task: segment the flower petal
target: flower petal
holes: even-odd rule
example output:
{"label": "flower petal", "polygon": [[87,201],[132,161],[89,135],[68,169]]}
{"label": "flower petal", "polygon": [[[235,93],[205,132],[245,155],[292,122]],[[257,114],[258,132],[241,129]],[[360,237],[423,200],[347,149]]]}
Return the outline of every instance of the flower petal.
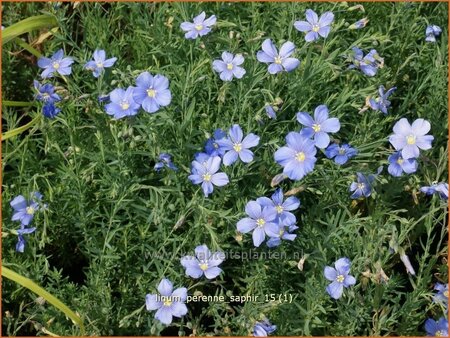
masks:
{"label": "flower petal", "polygon": [[331,284],[327,286],[326,290],[331,297],[335,299],[339,299],[342,295],[343,291],[343,284],[336,281],[335,281],[331,283]]}
{"label": "flower petal", "polygon": [[294,24],[294,26],[298,31],[303,32],[307,32],[312,30],[312,26],[309,22],[305,21],[295,21]]}
{"label": "flower petal", "polygon": [[247,217],[241,220],[237,223],[237,230],[242,233],[247,233],[254,229],[257,226],[255,220]]}
{"label": "flower petal", "polygon": [[337,273],[335,269],[329,266],[326,266],[324,269],[324,275],[327,280],[331,281],[335,281],[337,277]]}

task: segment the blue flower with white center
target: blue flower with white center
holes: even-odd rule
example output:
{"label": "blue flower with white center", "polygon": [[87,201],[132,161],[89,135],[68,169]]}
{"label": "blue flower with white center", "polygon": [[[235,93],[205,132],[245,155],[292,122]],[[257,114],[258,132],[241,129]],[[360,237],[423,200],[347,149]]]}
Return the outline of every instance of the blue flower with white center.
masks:
{"label": "blue flower with white center", "polygon": [[395,150],[401,151],[402,157],[404,159],[417,158],[420,154],[419,148],[423,150],[431,149],[432,145],[431,144],[434,139],[433,135],[426,135],[430,130],[431,126],[429,122],[421,118],[415,120],[411,126],[406,118],[402,118],[393,127],[394,134],[389,137],[390,143],[394,146]]}
{"label": "blue flower with white center", "polygon": [[350,60],[354,63],[347,68],[352,69],[357,68],[361,70],[365,75],[372,76],[376,75],[378,69],[382,67],[385,61],[379,55],[376,50],[372,49],[368,54],[364,56],[364,54],[362,50],[356,47],[352,47],[353,55],[350,56]]}
{"label": "blue flower with white center", "polygon": [[28,226],[34,218],[34,214],[41,208],[39,204],[42,199],[42,195],[38,192],[33,192],[31,195],[31,199],[27,201],[23,195],[19,195],[12,200],[10,204],[14,211],[12,218],[12,221],[20,221],[23,226]]}
{"label": "blue flower with white center", "polygon": [[430,25],[426,27],[426,31],[425,32],[426,36],[425,41],[430,42],[436,42],[436,37],[438,37],[442,31],[442,30],[439,26],[435,25]]}
{"label": "blue flower with white center", "polygon": [[307,112],[297,112],[297,119],[299,123],[305,126],[300,132],[300,135],[304,137],[309,138],[313,137],[316,146],[321,149],[326,148],[330,142],[330,138],[327,133],[334,133],[340,130],[340,123],[338,118],[329,118],[327,105],[319,105],[314,112],[314,120]]}
{"label": "blue flower with white center", "polygon": [[23,225],[22,224],[21,229],[17,230],[18,240],[15,250],[18,252],[23,253],[25,248],[26,241],[23,235],[25,234],[29,234],[33,233],[36,229],[35,227],[31,228],[27,228]]}
{"label": "blue flower with white center", "polygon": [[255,201],[251,201],[246,204],[245,211],[249,217],[244,218],[237,223],[237,230],[242,233],[247,233],[253,230],[252,238],[255,247],[259,247],[265,239],[265,235],[275,237],[278,235],[279,231],[278,225],[275,222],[277,215],[276,211],[272,208],[263,208],[260,204]]}
{"label": "blue flower with white center", "polygon": [[258,145],[260,137],[252,133],[248,134],[244,139],[243,135],[243,131],[239,125],[235,124],[230,129],[228,133],[229,137],[217,140],[217,144],[226,151],[223,157],[223,163],[226,167],[236,162],[239,157],[242,162],[247,163],[253,161],[254,153],[249,149]]}
{"label": "blue flower with white center", "polygon": [[53,103],[61,101],[61,99],[59,95],[55,93],[55,89],[53,85],[49,83],[42,85],[38,82],[39,81],[34,80],[34,88],[37,90],[36,99],[45,103]]}
{"label": "blue flower with white center", "polygon": [[277,221],[286,223],[291,224],[296,222],[296,217],[291,211],[298,209],[300,205],[300,200],[294,196],[288,197],[285,201],[284,198],[283,192],[281,188],[280,188],[274,192],[271,199],[265,197],[261,197],[256,200],[263,208],[266,207],[273,209],[277,214]]}
{"label": "blue flower with white center", "polygon": [[334,267],[326,266],[324,270],[324,275],[326,279],[333,282],[327,286],[326,290],[329,295],[334,299],[338,299],[342,296],[344,287],[347,288],[355,284],[357,280],[352,276],[350,274],[351,261],[347,258],[340,258],[334,263]]}
{"label": "blue flower with white center", "polygon": [[55,117],[61,112],[61,109],[57,108],[53,103],[47,103],[43,106],[42,111],[42,113],[45,117],[53,119]]}
{"label": "blue flower with white center", "polygon": [[159,159],[160,161],[155,164],[154,169],[158,172],[164,167],[166,167],[172,170],[178,170],[178,169],[173,163],[171,157],[171,155],[167,153],[162,153],[159,155]]}
{"label": "blue flower with white center", "polygon": [[352,199],[357,199],[361,197],[368,197],[371,195],[372,191],[372,186],[371,186],[375,178],[374,174],[367,177],[358,171],[356,174],[357,176],[357,180],[356,182],[352,182],[350,186],[349,191],[354,193],[351,196]]}
{"label": "blue flower with white center", "polygon": [[442,304],[447,310],[448,306],[448,299],[449,293],[448,288],[448,284],[435,283],[434,290],[439,291],[433,296],[433,300],[434,302]]}
{"label": "blue flower with white center", "polygon": [[428,336],[447,337],[448,337],[448,320],[442,317],[437,321],[431,318],[427,319],[425,323],[425,329],[427,333]]}
{"label": "blue flower with white center", "polygon": [[217,20],[215,14],[206,19],[206,14],[207,13],[203,12],[194,18],[192,23],[190,22],[183,22],[180,26],[181,29],[186,32],[184,37],[187,39],[195,39],[199,37],[199,36],[203,36],[212,31],[211,26],[215,25]]}
{"label": "blue flower with white center", "polygon": [[114,116],[115,119],[119,119],[128,116],[133,116],[137,114],[140,106],[133,98],[133,87],[128,87],[127,90],[122,89],[118,88],[112,91],[109,95],[111,103],[105,105],[106,114]]}
{"label": "blue flower with white center", "polygon": [[87,62],[84,66],[84,68],[93,72],[93,76],[97,78],[104,72],[105,68],[108,68],[113,66],[117,59],[116,57],[106,59],[106,54],[104,50],[100,50],[96,49],[93,54],[93,60]]}
{"label": "blue flower with white center", "polygon": [[381,85],[379,88],[379,94],[380,96],[374,99],[372,98],[369,99],[369,105],[374,111],[378,111],[381,110],[386,116],[388,113],[388,108],[390,107],[391,103],[388,99],[388,97],[396,90],[396,86],[391,88],[386,92],[385,91],[385,87]]}
{"label": "blue flower with white center", "polygon": [[64,59],[64,54],[63,49],[59,49],[51,58],[44,57],[38,58],[38,66],[45,70],[41,74],[41,78],[48,78],[53,77],[55,72],[61,75],[71,75],[71,66],[74,61],[72,57],[65,57]]}
{"label": "blue flower with white center", "polygon": [[418,164],[415,158],[412,158],[405,160],[402,156],[400,151],[392,154],[388,157],[389,166],[388,167],[388,171],[393,177],[398,177],[402,176],[403,172],[410,174],[416,172],[418,167]]}
{"label": "blue flower with white center", "polygon": [[305,36],[305,41],[309,42],[313,41],[318,40],[320,36],[326,38],[330,32],[332,23],[334,19],[334,14],[331,12],[326,12],[321,15],[319,20],[318,15],[312,9],[307,9],[305,13],[306,19],[308,21],[295,21],[294,26],[299,32],[308,32]]}
{"label": "blue flower with white center", "polygon": [[434,183],[433,182],[431,186],[424,186],[420,188],[420,191],[428,195],[436,194],[437,193],[442,200],[447,201],[449,192],[449,187],[448,183],[442,182],[439,183]]}
{"label": "blue flower with white center", "polygon": [[244,68],[239,66],[244,62],[244,58],[240,53],[235,56],[231,53],[227,52],[222,52],[222,60],[215,60],[213,63],[213,68],[216,72],[220,73],[220,79],[223,81],[230,81],[234,78],[240,79],[244,76],[246,72]]}
{"label": "blue flower with white center", "polygon": [[337,145],[339,144],[334,143],[330,145],[325,149],[325,154],[327,158],[331,159],[334,158],[334,162],[340,165],[342,165],[346,163],[349,159],[357,155],[358,151],[358,150],[354,148],[347,144]]}
{"label": "blue flower with white center", "polygon": [[286,141],[287,145],[278,149],[274,154],[274,158],[277,163],[284,167],[283,172],[288,177],[293,180],[299,180],[314,169],[316,158],[315,156],[317,152],[314,141],[307,138],[296,132],[290,132],[286,137]]}
{"label": "blue flower with white center", "polygon": [[166,76],[158,75],[153,76],[148,72],[143,72],[136,79],[136,86],[133,92],[133,98],[138,104],[142,105],[142,107],[146,112],[153,113],[157,111],[162,107],[164,107],[170,104],[172,98],[169,88],[169,81]]}
{"label": "blue flower with white center", "polygon": [[270,64],[267,71],[271,74],[275,74],[284,71],[290,72],[297,68],[300,64],[300,62],[297,58],[289,57],[295,52],[295,46],[292,42],[288,41],[283,44],[280,49],[279,54],[277,49],[273,43],[270,39],[266,39],[262,45],[262,50],[257,52],[257,58],[259,62]]}
{"label": "blue flower with white center", "polygon": [[367,18],[363,18],[352,24],[347,28],[350,29],[360,29],[365,27],[369,21]]}
{"label": "blue flower with white center", "polygon": [[218,156],[222,157],[225,153],[225,149],[219,145],[217,141],[225,138],[226,134],[223,130],[219,128],[214,131],[213,137],[209,138],[206,142],[205,147],[205,152],[210,156]]}
{"label": "blue flower with white center", "polygon": [[269,248],[275,247],[280,245],[282,241],[283,240],[287,240],[292,241],[296,238],[297,234],[293,234],[291,233],[299,228],[294,224],[286,225],[289,223],[283,222],[279,222],[278,224],[279,228],[279,232],[278,232],[277,236],[271,236],[271,238],[266,243]]}
{"label": "blue flower with white center", "polygon": [[168,325],[172,323],[173,317],[181,318],[183,316],[187,314],[187,308],[185,304],[187,297],[187,289],[183,287],[173,290],[173,284],[169,280],[164,278],[161,281],[157,287],[159,294],[147,294],[145,303],[147,311],[158,310],[155,314],[155,319],[159,320],[162,323]]}
{"label": "blue flower with white center", "polygon": [[272,325],[267,319],[262,320],[264,321],[258,322],[256,323],[253,330],[253,336],[258,337],[265,337],[272,333],[276,331],[277,327],[276,325]]}
{"label": "blue flower with white center", "polygon": [[188,177],[191,182],[195,184],[201,184],[205,197],[212,193],[214,189],[214,185],[220,187],[225,185],[229,183],[229,179],[226,173],[218,173],[219,168],[221,163],[221,158],[217,156],[213,157],[209,157],[205,164],[195,161],[192,162],[192,168],[191,175]]}
{"label": "blue flower with white center", "polygon": [[217,277],[223,271],[218,266],[222,263],[225,258],[224,252],[219,252],[211,253],[206,245],[202,245],[195,248],[195,256],[186,256],[181,258],[181,264],[186,270],[186,275],[187,275],[193,278],[199,278],[204,275],[208,279],[212,279]]}

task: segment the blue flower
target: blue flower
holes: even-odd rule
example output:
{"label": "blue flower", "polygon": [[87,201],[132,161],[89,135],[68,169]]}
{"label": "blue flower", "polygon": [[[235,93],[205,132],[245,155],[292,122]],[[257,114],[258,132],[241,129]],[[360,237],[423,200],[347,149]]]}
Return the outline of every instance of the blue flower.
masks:
{"label": "blue flower", "polygon": [[214,15],[210,16],[209,18],[205,20],[206,16],[206,12],[203,12],[197,16],[193,19],[193,23],[189,22],[183,22],[180,26],[181,29],[186,32],[185,37],[187,39],[195,39],[200,36],[203,36],[207,34],[211,31],[211,27],[216,23],[216,16]]}
{"label": "blue flower", "polygon": [[437,303],[443,304],[447,309],[448,305],[448,299],[449,293],[448,288],[448,284],[435,283],[434,290],[438,291],[433,297],[433,301]]}
{"label": "blue flower", "polygon": [[214,131],[213,137],[209,138],[206,142],[205,147],[205,152],[210,156],[218,156],[222,157],[225,153],[225,149],[219,145],[217,141],[222,139],[226,137],[226,133],[221,129],[219,128]]}
{"label": "blue flower", "polygon": [[371,185],[376,177],[374,175],[370,175],[367,177],[361,173],[357,171],[357,180],[356,182],[352,182],[350,186],[349,191],[354,193],[351,196],[352,199],[357,199],[363,196],[365,197],[369,197],[372,193],[372,189]]}
{"label": "blue flower", "polygon": [[258,322],[256,323],[253,330],[253,336],[258,337],[265,337],[277,330],[277,326],[276,325],[272,325],[267,319],[262,320],[264,321]]}
{"label": "blue flower", "polygon": [[426,151],[432,147],[431,143],[434,138],[432,135],[426,135],[430,130],[431,126],[429,122],[421,118],[415,120],[411,126],[406,118],[402,118],[393,127],[394,134],[389,137],[390,143],[394,146],[395,150],[401,151],[402,157],[404,159],[416,158],[419,157],[420,152],[419,148]]}
{"label": "blue flower", "polygon": [[59,95],[55,93],[55,89],[53,85],[49,83],[42,85],[38,82],[39,81],[34,80],[34,87],[38,92],[37,96],[36,94],[36,99],[45,103],[53,103],[61,101],[61,99]]}
{"label": "blue flower", "polygon": [[133,87],[128,87],[127,90],[122,89],[118,88],[114,90],[109,94],[111,103],[105,105],[105,108],[108,115],[113,115],[115,119],[119,119],[128,116],[132,116],[138,114],[139,105],[133,98]]}
{"label": "blue flower", "polygon": [[176,171],[178,169],[173,163],[171,159],[171,155],[167,153],[162,153],[159,155],[159,159],[160,161],[155,164],[154,169],[158,172],[165,166],[168,168]]}
{"label": "blue flower", "polygon": [[52,118],[56,117],[56,115],[62,110],[58,108],[52,103],[48,103],[43,106],[42,111],[43,115],[48,118]]}
{"label": "blue flower", "polygon": [[187,306],[184,304],[187,298],[187,289],[183,287],[173,290],[173,284],[169,280],[164,278],[159,284],[157,289],[158,289],[159,294],[146,294],[146,307],[147,311],[157,310],[154,318],[158,320],[162,323],[167,325],[172,322],[173,317],[179,318],[187,314]]}
{"label": "blue flower", "polygon": [[437,321],[433,320],[435,319],[430,318],[426,320],[425,325],[425,329],[427,333],[428,337],[429,336],[448,337],[448,320],[442,317]]}
{"label": "blue flower", "polygon": [[40,209],[39,203],[42,199],[42,195],[38,192],[34,192],[31,194],[32,198],[28,201],[21,195],[19,195],[13,199],[10,203],[11,207],[15,210],[12,217],[12,221],[20,221],[22,225],[27,226],[29,225],[34,217],[35,212]]}
{"label": "blue flower", "polygon": [[232,53],[226,52],[222,52],[222,60],[215,60],[213,63],[213,68],[216,72],[220,73],[220,79],[223,81],[231,81],[234,77],[238,79],[242,78],[246,73],[245,69],[239,66],[245,61],[242,55],[238,53],[235,57]]}
{"label": "blue flower", "polygon": [[389,89],[385,94],[385,90],[384,86],[381,85],[379,88],[379,97],[375,99],[371,98],[369,100],[369,106],[375,111],[381,110],[385,115],[388,114],[388,108],[390,107],[391,103],[388,99],[388,97],[396,90],[396,86]]}
{"label": "blue flower", "polygon": [[295,46],[292,42],[288,41],[283,44],[280,49],[279,53],[273,43],[270,39],[266,39],[262,45],[262,50],[258,51],[257,56],[258,61],[265,63],[269,63],[268,72],[271,74],[275,74],[284,70],[288,72],[292,71],[299,66],[300,62],[297,58],[289,57],[295,52]]}
{"label": "blue flower", "polygon": [[252,238],[255,247],[259,247],[261,243],[265,240],[266,233],[270,237],[276,237],[278,234],[278,225],[274,222],[277,216],[276,211],[272,208],[263,208],[257,201],[251,201],[246,204],[245,210],[246,214],[251,217],[242,218],[237,224],[237,230],[242,233],[247,233],[253,230]]}
{"label": "blue flower", "polygon": [[266,197],[261,197],[256,200],[262,207],[267,207],[272,209],[276,212],[278,221],[291,224],[296,222],[296,218],[294,214],[290,212],[299,208],[300,204],[300,200],[294,196],[288,197],[284,202],[284,196],[281,187],[274,192],[272,196],[272,200]]}
{"label": "blue flower", "polygon": [[218,266],[222,263],[225,258],[224,252],[219,252],[211,253],[206,245],[202,245],[195,248],[195,256],[186,256],[181,258],[181,264],[186,270],[186,275],[187,275],[193,278],[200,278],[203,274],[208,279],[212,279],[217,277],[222,271]]}
{"label": "blue flower", "polygon": [[356,47],[352,47],[353,53],[350,58],[353,64],[348,67],[349,69],[358,68],[362,71],[365,75],[372,76],[376,75],[378,69],[382,67],[384,62],[383,58],[378,55],[377,50],[372,49],[365,57],[362,50]]}
{"label": "blue flower", "polygon": [[369,21],[367,18],[363,18],[354,23],[347,28],[352,29],[360,29],[365,27]]}
{"label": "blue flower", "polygon": [[448,183],[442,182],[438,183],[434,183],[433,182],[431,186],[425,186],[420,188],[420,191],[426,194],[427,195],[431,195],[437,193],[441,199],[447,201],[448,199],[449,187]]}
{"label": "blue flower", "polygon": [[188,178],[195,184],[201,184],[205,197],[212,193],[214,188],[213,185],[218,186],[223,186],[229,183],[229,179],[226,173],[216,173],[219,169],[221,162],[221,158],[217,156],[213,157],[209,157],[205,164],[195,161],[192,162],[192,169],[191,174]]}
{"label": "blue flower", "polygon": [[326,291],[331,297],[335,299],[339,299],[342,295],[344,287],[348,287],[353,285],[357,282],[355,278],[349,274],[350,272],[351,261],[347,258],[340,258],[334,263],[334,267],[326,266],[324,270],[324,275],[326,279],[333,282],[327,286]]}
{"label": "blue flower", "polygon": [[243,135],[243,131],[239,125],[235,124],[230,129],[228,133],[229,137],[217,140],[217,144],[226,151],[223,157],[223,163],[226,167],[230,165],[237,161],[238,156],[242,162],[247,163],[251,162],[254,156],[253,152],[249,149],[254,147],[258,145],[260,137],[252,133],[248,134],[244,139]]}
{"label": "blue flower", "polygon": [[153,113],[157,111],[162,107],[169,105],[171,101],[171,93],[169,89],[169,80],[164,76],[158,74],[153,77],[149,72],[143,72],[137,77],[136,81],[137,87],[134,88],[133,97],[137,103],[142,105],[142,107],[146,112]]}
{"label": "blue flower", "polygon": [[283,172],[288,177],[293,180],[299,180],[314,169],[316,158],[315,156],[317,152],[314,141],[307,138],[296,132],[290,132],[286,137],[287,146],[282,147],[277,150],[274,155],[274,158],[277,163],[284,167]]}
{"label": "blue flower", "polygon": [[276,113],[274,107],[268,104],[266,104],[264,108],[268,117],[271,119],[276,119]]}
{"label": "blue flower", "polygon": [[59,73],[61,75],[71,75],[71,64],[75,61],[70,57],[64,58],[64,53],[62,49],[59,49],[51,58],[44,57],[38,58],[38,66],[45,70],[41,74],[41,78],[48,78],[53,77],[55,72]]}
{"label": "blue flower", "polygon": [[295,21],[294,26],[299,32],[308,32],[305,36],[305,41],[309,42],[314,41],[319,39],[319,36],[326,38],[331,30],[331,25],[334,19],[334,14],[331,12],[327,12],[323,13],[319,19],[317,14],[311,9],[307,9],[305,13],[307,21]]}
{"label": "blue flower", "polygon": [[442,31],[442,30],[439,26],[435,25],[430,25],[426,27],[426,33],[425,31],[426,36],[425,41],[430,42],[436,42],[436,37],[438,37]]}
{"label": "blue flower", "polygon": [[334,143],[327,147],[325,151],[325,155],[330,159],[334,158],[335,163],[342,165],[346,163],[349,159],[357,155],[358,151],[358,150],[354,148],[347,144],[342,144],[340,147],[338,144]]}
{"label": "blue flower", "polygon": [[408,174],[416,172],[418,165],[416,159],[412,158],[405,160],[402,156],[400,151],[397,152],[393,154],[391,154],[388,158],[388,162],[390,163],[388,167],[388,172],[393,176],[397,177],[402,176],[403,172],[407,173]]}
{"label": "blue flower", "polygon": [[291,233],[299,228],[295,224],[287,225],[283,222],[280,222],[278,225],[279,227],[277,236],[269,236],[271,237],[266,243],[269,248],[275,247],[280,245],[282,241],[283,240],[287,240],[292,241],[296,238],[297,234],[293,234]]}
{"label": "blue flower", "polygon": [[24,251],[26,242],[24,236],[22,235],[26,234],[30,234],[33,233],[36,229],[35,227],[31,228],[27,228],[23,225],[21,226],[22,228],[18,230],[17,231],[18,237],[18,241],[16,245],[16,251],[19,252],[23,253]]}
{"label": "blue flower", "polygon": [[100,50],[96,49],[93,54],[93,59],[95,60],[89,61],[84,65],[84,68],[88,70],[93,71],[93,76],[97,78],[99,77],[101,73],[103,73],[105,68],[108,68],[113,66],[117,59],[116,57],[110,58],[111,59],[106,59],[106,54],[104,50]]}
{"label": "blue flower", "polygon": [[328,109],[326,105],[319,105],[314,112],[314,120],[307,112],[297,112],[297,119],[299,123],[305,126],[300,132],[301,136],[308,138],[314,137],[314,141],[316,146],[321,149],[326,148],[330,142],[330,138],[327,133],[334,133],[340,130],[340,123],[338,118],[328,118]]}
{"label": "blue flower", "polygon": [[200,163],[205,166],[206,166],[207,162],[212,156],[206,153],[200,152],[199,152],[194,155],[194,157],[195,161]]}

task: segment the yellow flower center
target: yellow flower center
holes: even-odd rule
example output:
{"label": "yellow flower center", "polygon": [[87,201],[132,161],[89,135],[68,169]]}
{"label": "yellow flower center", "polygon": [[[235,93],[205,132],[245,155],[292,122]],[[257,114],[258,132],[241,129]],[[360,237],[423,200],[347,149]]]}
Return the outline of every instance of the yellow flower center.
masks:
{"label": "yellow flower center", "polygon": [[42,95],[44,100],[46,100],[51,96],[47,93],[43,93]]}
{"label": "yellow flower center", "polygon": [[195,24],[195,28],[198,32],[199,31],[203,29],[203,25],[201,24],[197,24],[196,26]]}
{"label": "yellow flower center", "polygon": [[363,183],[358,183],[357,186],[357,188],[362,190],[363,188],[364,190],[365,184]]}
{"label": "yellow flower center", "polygon": [[200,269],[204,271],[208,269],[208,264],[206,263],[202,263],[200,264],[199,265]]}
{"label": "yellow flower center", "polygon": [[312,31],[314,32],[318,32],[320,29],[321,28],[317,25],[313,25],[312,27]]}
{"label": "yellow flower center", "polygon": [[228,63],[227,65],[227,69],[230,70],[234,69],[233,68],[233,64],[232,63]]}
{"label": "yellow flower center", "polygon": [[305,152],[300,152],[296,154],[295,159],[300,162],[303,162],[304,161],[306,157],[304,153]]}
{"label": "yellow flower center", "polygon": [[281,58],[280,56],[276,56],[274,60],[275,64],[281,64],[282,63]]}
{"label": "yellow flower center", "polygon": [[237,152],[240,152],[242,149],[242,145],[240,143],[236,143],[233,145],[233,149]]}
{"label": "yellow flower center", "polygon": [[172,299],[171,301],[170,297],[163,297],[164,301],[163,299],[163,305],[166,306],[170,306],[172,303]]}
{"label": "yellow flower center", "polygon": [[449,291],[447,290],[443,292],[443,294],[447,299],[449,295]]}
{"label": "yellow flower center", "polygon": [[440,330],[438,330],[437,332],[436,330],[435,336],[442,337],[444,336],[444,332]]}
{"label": "yellow flower center", "polygon": [[318,124],[313,124],[312,129],[315,130],[313,131],[317,133],[318,132],[321,130],[321,126]]}
{"label": "yellow flower center", "polygon": [[258,227],[263,227],[265,224],[266,223],[264,219],[260,218],[256,220],[256,225],[257,223]]}
{"label": "yellow flower center", "polygon": [[26,209],[26,213],[30,215],[33,215],[35,211],[35,210],[32,206],[28,206]]}
{"label": "yellow flower center", "polygon": [[278,205],[274,208],[276,208],[277,213],[282,213],[284,209],[283,208],[281,205]]}
{"label": "yellow flower center", "polygon": [[218,147],[220,146],[216,143],[213,143],[213,147],[216,149],[220,148]]}
{"label": "yellow flower center", "polygon": [[130,106],[128,102],[122,102],[120,105],[120,106],[122,109],[123,110],[127,110]]}
{"label": "yellow flower center", "polygon": [[152,98],[155,97],[156,93],[157,92],[153,89],[148,89],[147,91],[147,95]]}
{"label": "yellow flower center", "polygon": [[60,66],[59,62],[53,62],[52,66],[53,66],[54,69],[58,69]]}
{"label": "yellow flower center", "polygon": [[103,63],[102,62],[98,62],[97,64],[96,62],[96,66],[99,68],[102,68],[103,67]]}
{"label": "yellow flower center", "polygon": [[411,145],[415,144],[416,140],[415,136],[414,135],[410,135],[406,137],[407,144]]}
{"label": "yellow flower center", "polygon": [[280,237],[284,234],[285,230],[284,229],[280,229],[279,231],[279,235]]}
{"label": "yellow flower center", "polygon": [[400,158],[398,158],[397,163],[401,165],[404,161],[404,159]]}
{"label": "yellow flower center", "polygon": [[203,180],[207,182],[211,181],[211,175],[210,173],[206,173],[204,174],[203,175]]}
{"label": "yellow flower center", "polygon": [[338,152],[339,152],[340,156],[341,155],[345,154],[345,149],[341,148],[340,148]]}
{"label": "yellow flower center", "polygon": [[338,275],[336,278],[336,281],[340,283],[343,283],[345,279],[346,278],[342,275]]}

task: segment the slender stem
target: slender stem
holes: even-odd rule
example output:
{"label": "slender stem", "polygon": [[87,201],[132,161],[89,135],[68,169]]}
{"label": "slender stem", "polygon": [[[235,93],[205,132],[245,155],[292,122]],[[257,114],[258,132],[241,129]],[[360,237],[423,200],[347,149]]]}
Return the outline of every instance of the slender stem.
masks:
{"label": "slender stem", "polygon": [[13,41],[19,45],[21,47],[29,52],[35,56],[39,58],[43,56],[42,55],[39,51],[34,48],[29,44],[23,40],[17,37],[13,40]]}
{"label": "slender stem", "polygon": [[3,100],[1,104],[4,106],[19,107],[28,107],[33,106],[36,104],[33,102],[15,101]]}

